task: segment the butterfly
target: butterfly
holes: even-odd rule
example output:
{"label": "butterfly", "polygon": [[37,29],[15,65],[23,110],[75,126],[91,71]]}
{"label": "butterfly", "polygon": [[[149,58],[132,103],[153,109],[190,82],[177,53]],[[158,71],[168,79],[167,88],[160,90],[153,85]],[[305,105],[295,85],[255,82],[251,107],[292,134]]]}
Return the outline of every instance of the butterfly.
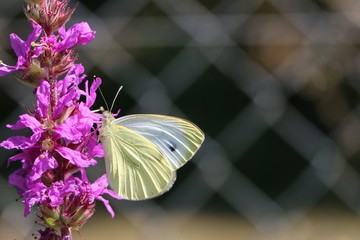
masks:
{"label": "butterfly", "polygon": [[102,124],[99,136],[100,140],[103,145],[106,170],[111,188],[121,197],[128,200],[143,200],[153,198],[162,194],[170,189],[174,183],[176,178],[176,171],[192,158],[200,147],[204,140],[204,133],[194,124],[186,120],[171,116],[151,114],[139,114],[129,115],[115,119],[110,111],[105,111],[102,107],[101,109],[103,116]]}

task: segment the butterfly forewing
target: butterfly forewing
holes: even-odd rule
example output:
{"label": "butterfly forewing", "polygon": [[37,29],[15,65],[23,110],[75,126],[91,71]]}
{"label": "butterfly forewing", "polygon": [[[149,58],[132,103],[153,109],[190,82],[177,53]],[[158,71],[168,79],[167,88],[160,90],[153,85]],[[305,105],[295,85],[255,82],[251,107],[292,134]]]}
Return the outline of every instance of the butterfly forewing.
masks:
{"label": "butterfly forewing", "polygon": [[175,180],[175,173],[165,156],[156,145],[151,142],[146,138],[132,130],[120,125],[114,124],[115,120],[107,124],[103,125],[100,134],[100,138],[104,146],[105,162],[109,181],[112,189],[125,199],[134,200],[139,200],[152,198],[162,194],[170,188]]}
{"label": "butterfly forewing", "polygon": [[170,162],[172,169],[176,170],[186,163],[190,159],[192,158],[201,145],[204,140],[204,134],[196,125],[188,121],[179,118],[161,115],[149,114],[138,114],[134,115],[130,115],[113,120],[113,124],[125,127],[143,136],[158,147]]}

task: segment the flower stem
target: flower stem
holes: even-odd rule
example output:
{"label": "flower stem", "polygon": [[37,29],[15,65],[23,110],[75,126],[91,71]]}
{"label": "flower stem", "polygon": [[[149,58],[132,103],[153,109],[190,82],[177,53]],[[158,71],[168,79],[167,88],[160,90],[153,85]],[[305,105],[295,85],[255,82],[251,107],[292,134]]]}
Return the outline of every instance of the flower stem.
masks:
{"label": "flower stem", "polygon": [[62,227],[61,230],[61,236],[62,240],[70,240],[72,239],[71,232],[71,228],[66,227]]}
{"label": "flower stem", "polygon": [[50,88],[50,111],[49,115],[52,115],[55,109],[57,103],[56,86],[56,79],[52,76],[50,76],[48,82],[49,80]]}

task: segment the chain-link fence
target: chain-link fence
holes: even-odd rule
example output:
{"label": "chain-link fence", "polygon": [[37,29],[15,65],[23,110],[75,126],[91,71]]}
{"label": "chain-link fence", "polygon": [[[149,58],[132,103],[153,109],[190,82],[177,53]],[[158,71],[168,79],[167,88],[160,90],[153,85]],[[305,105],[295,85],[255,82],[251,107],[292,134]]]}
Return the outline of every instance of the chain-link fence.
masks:
{"label": "chain-link fence", "polygon": [[[118,214],[114,224],[127,223],[127,227],[112,230],[124,234],[130,231],[128,239],[137,239],[135,232],[141,232],[141,239],[236,239],[247,231],[245,226],[270,235],[276,229],[294,226],[320,209],[335,210],[356,215],[360,213],[360,120],[359,115],[360,67],[359,49],[360,39],[360,2],[348,0],[169,0],[119,0],[85,1],[80,3],[72,21],[87,21],[97,32],[95,41],[79,50],[79,61],[83,63],[89,76],[96,75],[103,79],[102,89],[109,103],[120,85],[124,86],[116,105],[124,114],[139,113],[158,113],[184,117],[198,124],[206,134],[206,140],[202,148],[191,162],[178,171],[178,178],[173,189],[158,199],[141,202],[111,201]],[[0,80],[1,140],[13,133],[5,129],[5,124],[14,122],[33,102],[32,91],[9,76]],[[9,226],[21,236],[31,236],[32,220],[22,220],[22,204],[15,202],[17,196],[13,188],[7,186],[7,175],[17,166],[6,167],[6,160],[12,153],[1,149],[1,192],[0,205],[3,226]],[[24,1],[1,1],[0,14],[0,58],[8,62],[15,61],[7,37],[13,31],[24,37],[30,30],[20,10]],[[90,221],[88,231],[103,233],[111,230],[106,226],[100,227]],[[316,239],[335,239],[336,231],[330,227],[330,234],[320,235]],[[100,160],[99,165],[91,170],[94,177],[105,170]],[[348,224],[341,225],[338,221],[329,226],[351,231]],[[292,236],[283,239],[313,239],[308,236]],[[82,234],[88,240],[93,236],[84,230]],[[350,223],[360,223],[355,216]],[[194,234],[185,235],[183,228]],[[217,219],[212,226],[209,219]],[[98,98],[98,106],[104,104]],[[117,235],[112,239],[123,239]],[[214,234],[207,237],[206,232]]]}

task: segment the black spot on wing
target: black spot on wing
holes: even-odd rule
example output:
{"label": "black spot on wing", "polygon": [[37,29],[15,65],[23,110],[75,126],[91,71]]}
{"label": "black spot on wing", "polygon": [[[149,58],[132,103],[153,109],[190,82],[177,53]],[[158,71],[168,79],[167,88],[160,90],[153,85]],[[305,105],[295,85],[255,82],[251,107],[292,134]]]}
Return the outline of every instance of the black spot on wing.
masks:
{"label": "black spot on wing", "polygon": [[177,150],[177,146],[174,142],[168,141],[167,144],[168,149],[172,152],[175,152]]}

